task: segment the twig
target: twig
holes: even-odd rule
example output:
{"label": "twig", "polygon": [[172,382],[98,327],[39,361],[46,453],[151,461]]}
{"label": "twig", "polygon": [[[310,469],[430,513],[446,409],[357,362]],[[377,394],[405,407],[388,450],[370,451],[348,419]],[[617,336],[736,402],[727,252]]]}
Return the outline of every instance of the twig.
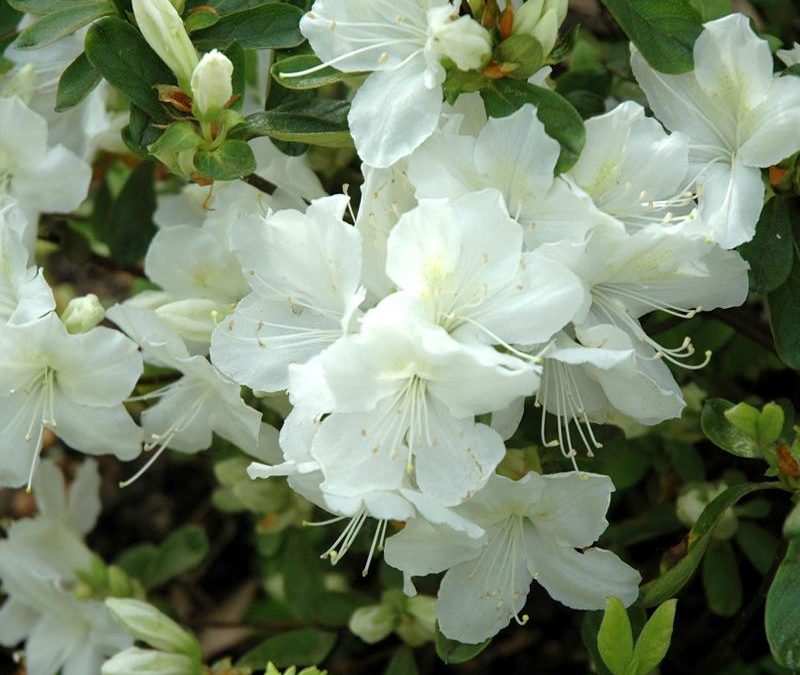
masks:
{"label": "twig", "polygon": [[241,178],[241,180],[267,195],[271,195],[276,191],[276,186],[255,173],[252,173]]}

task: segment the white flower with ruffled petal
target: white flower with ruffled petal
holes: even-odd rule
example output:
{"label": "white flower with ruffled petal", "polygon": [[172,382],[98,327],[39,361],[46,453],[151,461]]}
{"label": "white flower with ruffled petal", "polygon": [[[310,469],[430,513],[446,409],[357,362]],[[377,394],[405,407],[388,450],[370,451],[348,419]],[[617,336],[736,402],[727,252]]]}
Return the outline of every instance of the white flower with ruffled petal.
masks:
{"label": "white flower with ruffled petal", "polygon": [[403,530],[386,541],[385,557],[389,564],[403,571],[407,577],[431,574],[447,570],[438,593],[437,614],[440,630],[449,638],[471,644],[480,643],[496,634],[513,619],[525,624],[528,615],[521,616],[533,579],[542,585],[554,599],[574,609],[602,609],[608,596],[617,596],[628,606],[638,597],[639,573],[611,552],[591,546],[608,526],[605,516],[613,487],[609,477],[575,472],[542,476],[532,472],[517,482],[495,475],[481,491],[459,509],[461,513],[483,527],[487,534],[476,540],[443,527],[436,527],[417,519],[410,521]]}
{"label": "white flower with ruffled petal", "polygon": [[694,46],[695,71],[680,75],[665,75],[652,68],[637,50],[632,57],[633,71],[657,117],[668,129],[683,133],[689,140],[691,152],[690,158],[701,190],[700,208],[706,234],[726,248],[732,248],[752,239],[763,204],[765,190],[760,169],[771,166],[800,150],[800,78],[773,75],[773,59],[768,43],[753,32],[747,17],[741,14],[733,14],[707,24]]}
{"label": "white flower with ruffled petal", "polygon": [[104,327],[97,327],[85,333],[71,335],[53,312],[36,321],[18,325],[0,325],[0,474],[0,485],[14,487],[30,484],[41,451],[45,429],[49,429],[72,448],[90,454],[114,454],[122,460],[133,460],[141,451],[142,431],[133,421],[122,403],[130,394],[142,371],[142,359],[135,344],[121,333]]}
{"label": "white flower with ruffled petal", "polygon": [[355,95],[349,117],[350,126],[360,158],[372,166],[385,169],[411,153],[432,134],[438,125],[443,103],[442,85],[446,74],[441,62],[446,57],[462,70],[478,69],[487,62],[491,54],[491,35],[469,16],[460,16],[458,3],[448,0],[317,0],[301,21],[301,30],[325,66],[333,66],[344,72],[366,72],[371,74]]}

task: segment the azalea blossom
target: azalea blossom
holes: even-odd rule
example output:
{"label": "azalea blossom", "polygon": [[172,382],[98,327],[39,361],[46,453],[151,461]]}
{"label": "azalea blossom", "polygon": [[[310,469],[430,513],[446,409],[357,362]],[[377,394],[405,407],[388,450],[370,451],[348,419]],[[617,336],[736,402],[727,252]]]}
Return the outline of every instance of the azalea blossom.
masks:
{"label": "azalea blossom", "polygon": [[84,545],[83,538],[93,528],[101,509],[99,495],[100,479],[95,461],[87,460],[81,465],[69,490],[65,489],[62,473],[54,463],[45,459],[35,477],[33,485],[40,514],[35,517],[18,521],[12,525],[6,538],[0,541],[0,578],[8,598],[0,610],[0,644],[10,648],[25,640],[25,669],[31,675],[99,675],[103,660],[117,652],[132,646],[133,640],[115,623],[102,603],[94,600],[79,600],[72,594],[78,580],[78,572],[90,569],[95,555]]}
{"label": "azalea blossom", "polygon": [[800,43],[795,42],[792,48],[787,50],[778,50],[776,53],[777,57],[788,67],[791,67],[800,64]]}
{"label": "azalea blossom", "polygon": [[114,454],[123,461],[134,459],[141,451],[142,432],[121,404],[131,392],[142,371],[142,360],[134,343],[119,332],[103,327],[98,327],[81,334],[70,335],[56,314],[50,313],[33,323],[0,325],[0,486],[17,487],[31,483],[41,450],[45,429],[49,429],[74,449],[91,454]]}
{"label": "azalea blossom", "polygon": [[485,487],[460,508],[459,512],[483,527],[486,533],[481,539],[473,539],[442,527],[435,527],[419,519],[411,520],[401,532],[387,539],[385,555],[388,563],[411,577],[446,571],[439,590],[437,608],[438,625],[445,637],[471,644],[480,643],[496,634],[513,619],[525,624],[528,615],[521,616],[532,580],[537,581],[556,600],[574,609],[602,609],[609,595],[618,597],[628,606],[638,597],[639,573],[611,552],[591,546],[609,525],[605,517],[613,486],[608,476],[575,472],[542,476],[532,472],[517,482],[494,474]]}
{"label": "azalea blossom", "polygon": [[524,227],[526,245],[531,250],[548,241],[582,241],[589,230],[599,225],[622,228],[621,224],[597,208],[590,197],[568,176],[553,177],[560,150],[558,142],[548,136],[534,106],[528,103],[508,117],[489,119],[476,136],[444,130],[436,134],[410,157],[408,174],[419,198],[453,198],[488,188],[499,190],[503,196],[509,214]]}
{"label": "azalea blossom", "polygon": [[[154,452],[151,459],[130,482],[136,479],[167,447],[188,454],[208,449],[216,433],[248,453],[259,456],[259,437],[261,433],[261,414],[242,400],[240,387],[226,377],[203,356],[190,354],[180,337],[150,311],[127,304],[111,307],[107,316],[141,346],[146,360],[157,365],[174,369],[182,375],[178,380],[141,396],[146,400],[158,399],[157,403],[142,412],[142,423],[149,450]],[[264,440],[268,442],[270,431],[264,431]]]}
{"label": "azalea blossom", "polygon": [[[303,17],[299,27],[325,66],[333,66],[344,72],[366,72],[371,74],[355,95],[349,117],[350,126],[360,158],[372,166],[385,169],[408,155],[431,135],[437,127],[443,103],[442,85],[447,75],[441,61],[446,57],[462,70],[477,69],[486,64],[491,54],[491,35],[469,16],[460,16],[458,3],[448,0],[353,0],[345,3],[335,0],[316,0],[310,12]],[[305,73],[292,73],[296,77]]]}
{"label": "azalea blossom", "polygon": [[240,219],[232,229],[231,244],[243,268],[252,292],[239,303],[234,313],[218,325],[212,337],[211,352],[212,360],[223,372],[236,381],[261,391],[277,391],[287,388],[289,364],[304,362],[347,333],[365,293],[360,285],[361,245],[358,231],[342,219],[349,200],[340,195],[313,201],[305,214],[292,210],[280,211],[263,218],[256,216]]}
{"label": "azalea blossom", "polygon": [[752,239],[763,204],[765,191],[760,169],[773,165],[800,149],[800,136],[796,133],[800,122],[800,79],[793,77],[780,77],[773,74],[773,59],[768,44],[751,30],[747,16],[733,14],[706,24],[694,47],[695,70],[681,75],[665,75],[652,68],[638,51],[632,55],[633,71],[658,119],[671,131],[683,133],[689,140],[691,161],[700,189],[700,211],[707,235],[727,249]]}
{"label": "azalea blossom", "polygon": [[[76,209],[87,196],[92,171],[87,163],[62,145],[48,147],[48,129],[46,120],[26,106],[18,96],[0,99],[0,194],[6,194],[17,202],[28,218],[35,223],[42,212],[68,213]],[[32,227],[24,243],[31,249],[35,232]]]}

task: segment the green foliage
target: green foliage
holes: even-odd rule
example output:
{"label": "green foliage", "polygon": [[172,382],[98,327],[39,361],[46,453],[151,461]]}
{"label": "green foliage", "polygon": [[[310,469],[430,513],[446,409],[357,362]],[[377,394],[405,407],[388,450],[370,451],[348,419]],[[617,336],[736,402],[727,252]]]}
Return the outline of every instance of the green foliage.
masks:
{"label": "green foliage", "polygon": [[176,577],[198,566],[208,554],[209,544],[204,530],[200,526],[188,525],[175,531],[159,545],[144,544],[133,547],[124,552],[114,563],[128,574],[138,579],[147,590],[155,589]]}
{"label": "green foliage", "polygon": [[402,646],[393,655],[386,670],[383,675],[418,675],[419,672],[415,661],[413,652],[408,646]]}
{"label": "green foliage", "polygon": [[288,4],[269,3],[260,5],[223,15],[218,21],[209,27],[194,33],[193,40],[200,51],[209,51],[215,48],[223,51],[236,40],[244,49],[281,49],[294,47],[305,41],[299,30],[299,21],[303,13],[299,9]]}
{"label": "green foliage", "polygon": [[437,627],[435,645],[437,654],[442,661],[447,664],[456,664],[463,663],[472,659],[485,650],[491,642],[491,639],[479,644],[465,644],[445,637]]}
{"label": "green foliage", "polygon": [[796,370],[800,369],[800,331],[796,330],[800,322],[800,258],[795,254],[792,270],[787,280],[767,296],[770,316],[770,323],[777,353],[785,364]]}
{"label": "green foliage", "polygon": [[693,70],[693,45],[702,30],[702,18],[687,0],[601,0],[653,68],[667,74],[679,74]]}
{"label": "green foliage", "polygon": [[136,106],[153,120],[162,124],[170,121],[159,100],[155,86],[161,84],[170,84],[175,82],[175,77],[169,69],[150,48],[140,33],[130,24],[116,17],[107,17],[93,24],[86,35],[85,43],[86,55],[93,66],[100,72],[107,81],[125,94]]}
{"label": "green foliage", "polygon": [[246,141],[239,140],[226,140],[217,149],[200,151],[195,155],[194,165],[197,171],[207,179],[225,181],[234,180],[253,173],[256,169],[256,160],[252,150]]}
{"label": "green foliage", "polygon": [[347,115],[349,111],[349,102],[326,99],[289,101],[272,109],[250,115],[243,126],[238,130],[238,134],[248,138],[259,136],[267,136],[277,140],[317,145],[326,147],[341,148],[352,147],[352,141],[347,122]]}
{"label": "green foliage", "polygon": [[304,72],[321,66],[321,62],[314,54],[301,54],[279,60],[271,68],[271,76],[284,87],[298,90],[315,89],[323,86],[337,83],[346,77],[353,77],[352,73],[344,73],[329,66],[308,74],[291,78],[292,73]]}
{"label": "green foliage", "polygon": [[781,665],[794,670],[800,668],[800,540],[792,539],[789,543],[785,556],[780,565],[767,595],[765,617],[765,625],[767,637],[774,658]]}
{"label": "green foliage", "polygon": [[272,662],[276,667],[286,668],[293,665],[300,666],[315,666],[322,662],[335,646],[337,637],[335,633],[309,628],[304,628],[285,632],[266,640],[248,652],[238,661],[237,666],[249,666],[255,668],[263,667],[265,663]]}
{"label": "green foliage", "polygon": [[618,598],[612,596],[608,598],[597,638],[599,654],[607,667],[615,675],[624,675],[633,657],[634,644],[631,624],[624,606]]}
{"label": "green foliage", "polygon": [[533,103],[537,108],[537,114],[549,135],[561,143],[561,152],[556,168],[556,173],[561,173],[568,170],[575,164],[585,143],[585,130],[581,117],[572,104],[558,93],[517,80],[503,79],[493,83],[481,91],[488,115],[492,117],[507,117],[527,103]]}
{"label": "green foliage", "polygon": [[102,78],[102,74],[91,63],[85,53],[81,53],[66,69],[59,80],[57,94],[55,110],[60,113],[80,104],[94,89],[99,83]]}
{"label": "green foliage", "polygon": [[769,454],[773,445],[783,434],[785,425],[786,415],[782,407],[775,403],[769,403],[760,411],[746,403],[734,404],[723,399],[710,399],[704,403],[701,420],[703,432],[718,447],[734,455],[745,458],[763,457]]}
{"label": "green foliage", "polygon": [[30,11],[34,8],[43,16],[22,31],[15,41],[15,46],[20,49],[36,49],[53,43],[83,27],[101,17],[113,14],[116,10],[112,0],[74,0],[67,2],[43,3],[39,0],[28,2],[20,0],[12,3],[15,8],[21,11]]}
{"label": "green foliage", "polygon": [[757,293],[764,294],[775,291],[787,281],[792,271],[794,256],[793,248],[790,244],[792,240],[792,216],[790,199],[780,196],[774,196],[765,206],[758,223],[755,238],[738,248],[741,254],[750,265],[749,275],[751,290]]}
{"label": "green foliage", "polygon": [[709,548],[703,560],[702,571],[703,585],[709,609],[717,615],[725,617],[734,616],[741,608],[743,596],[742,583],[733,546],[727,541],[713,543]]}

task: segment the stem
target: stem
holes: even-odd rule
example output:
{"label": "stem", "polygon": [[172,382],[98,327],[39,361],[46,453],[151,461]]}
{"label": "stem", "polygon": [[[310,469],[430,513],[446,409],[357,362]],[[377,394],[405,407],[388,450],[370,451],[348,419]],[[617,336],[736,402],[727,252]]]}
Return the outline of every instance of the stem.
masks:
{"label": "stem", "polygon": [[241,177],[241,180],[267,195],[271,195],[276,191],[276,186],[258,175],[254,173]]}
{"label": "stem", "polygon": [[740,312],[716,309],[710,312],[713,317],[733,328],[738,332],[773,354],[777,354],[771,335],[760,328],[760,326],[749,317]]}

